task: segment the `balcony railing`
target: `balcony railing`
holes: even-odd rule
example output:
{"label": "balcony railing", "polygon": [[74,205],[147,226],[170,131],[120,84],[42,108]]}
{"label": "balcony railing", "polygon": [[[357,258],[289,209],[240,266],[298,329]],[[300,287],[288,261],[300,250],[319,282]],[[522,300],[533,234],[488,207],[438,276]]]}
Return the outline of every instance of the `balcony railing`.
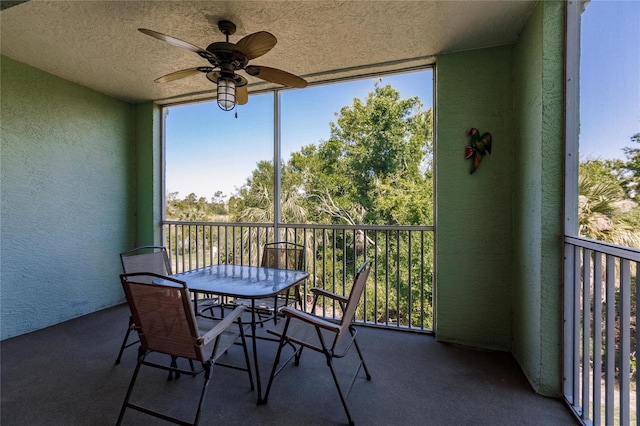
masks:
{"label": "balcony railing", "polygon": [[569,404],[585,425],[624,425],[637,424],[637,415],[639,408],[636,391],[639,383],[636,366],[638,349],[638,330],[636,326],[636,318],[640,292],[640,250],[623,247],[580,238],[565,237],[564,353],[564,396]]}
{"label": "balcony railing", "polygon": [[[372,261],[372,270],[356,318],[360,324],[416,331],[433,331],[433,258],[434,242],[432,226],[304,225],[282,224],[276,228],[273,224],[215,222],[192,222],[164,221],[163,226],[164,237],[169,250],[174,272],[181,272],[222,263],[249,265],[259,265],[262,247],[265,243],[277,241],[295,242],[304,245],[306,270],[311,275],[302,288],[305,299],[310,302],[310,288],[319,287],[348,296],[356,269],[366,260]],[[326,300],[321,303],[323,315],[332,318],[340,315],[339,307]]]}

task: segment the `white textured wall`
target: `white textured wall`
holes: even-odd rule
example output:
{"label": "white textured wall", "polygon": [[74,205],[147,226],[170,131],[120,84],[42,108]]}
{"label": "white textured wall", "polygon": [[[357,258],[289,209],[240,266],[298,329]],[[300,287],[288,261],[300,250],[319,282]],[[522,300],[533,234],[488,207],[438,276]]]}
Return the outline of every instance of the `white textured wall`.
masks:
{"label": "white textured wall", "polygon": [[2,56],[1,139],[0,291],[1,339],[5,339],[120,303],[124,300],[118,277],[120,270],[118,254],[135,242],[133,176],[134,155],[133,132],[134,116],[130,105],[45,73]]}

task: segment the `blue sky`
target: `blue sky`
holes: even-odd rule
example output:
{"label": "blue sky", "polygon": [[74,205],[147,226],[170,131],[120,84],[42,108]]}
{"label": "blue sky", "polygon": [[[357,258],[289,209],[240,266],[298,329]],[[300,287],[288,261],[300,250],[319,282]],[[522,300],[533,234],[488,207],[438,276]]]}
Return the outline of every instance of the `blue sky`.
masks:
{"label": "blue sky", "polygon": [[582,16],[581,31],[581,40],[580,82],[581,86],[580,111],[581,116],[580,139],[580,159],[595,158],[625,158],[621,148],[628,146],[639,147],[630,141],[630,137],[640,132],[640,1],[626,1],[592,0],[587,6]]}
{"label": "blue sky", "polygon": [[[234,113],[222,111],[214,101],[171,107],[166,120],[166,177],[167,193],[178,192],[180,199],[193,192],[199,197],[211,198],[218,190],[229,196],[245,182],[260,160],[273,160],[274,121],[273,114],[274,95],[270,94],[251,95],[246,105],[237,107],[237,119]],[[280,91],[282,124],[281,128],[282,158],[288,159],[291,153],[306,145],[315,144],[330,137],[329,123],[337,118],[335,114],[344,106],[351,105],[356,97],[364,100],[379,78],[368,78],[335,84],[312,86],[305,89]],[[402,98],[417,96],[423,101],[425,109],[432,106],[433,96],[432,70],[416,72],[383,76],[381,84],[391,84],[400,94]]]}

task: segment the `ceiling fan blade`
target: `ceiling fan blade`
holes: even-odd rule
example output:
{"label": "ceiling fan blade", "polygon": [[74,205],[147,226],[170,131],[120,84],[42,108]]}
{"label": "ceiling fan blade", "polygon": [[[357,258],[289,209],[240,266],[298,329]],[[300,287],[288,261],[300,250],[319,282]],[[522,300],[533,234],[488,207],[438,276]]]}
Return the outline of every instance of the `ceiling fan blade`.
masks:
{"label": "ceiling fan blade", "polygon": [[161,33],[148,29],[142,28],[137,29],[143,33],[170,44],[174,46],[189,50],[196,53],[202,57],[208,59],[217,60],[216,56],[206,50],[192,44],[184,41]]}
{"label": "ceiling fan blade", "polygon": [[276,37],[269,33],[264,31],[260,31],[246,36],[240,40],[235,45],[235,49],[245,54],[248,60],[250,60],[263,55],[270,51],[277,43]]}
{"label": "ceiling fan blade", "polygon": [[284,85],[290,87],[299,88],[303,88],[307,86],[307,81],[290,73],[274,68],[262,66],[255,66],[251,65],[246,67],[245,71],[250,75],[271,82]]}
{"label": "ceiling fan blade", "polygon": [[187,77],[199,73],[197,72],[202,72],[207,73],[213,71],[214,68],[210,67],[198,67],[194,68],[186,69],[174,72],[158,78],[154,80],[157,83],[163,83],[173,81]]}
{"label": "ceiling fan blade", "polygon": [[243,105],[247,103],[248,101],[248,91],[247,86],[242,86],[237,88],[236,89],[236,103],[239,105]]}

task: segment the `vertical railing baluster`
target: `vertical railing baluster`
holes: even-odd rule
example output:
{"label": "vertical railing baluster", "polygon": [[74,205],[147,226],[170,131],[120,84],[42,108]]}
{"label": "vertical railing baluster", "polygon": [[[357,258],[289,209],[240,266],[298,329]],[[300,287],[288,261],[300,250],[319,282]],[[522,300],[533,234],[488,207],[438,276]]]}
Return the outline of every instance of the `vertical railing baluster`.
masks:
{"label": "vertical railing baluster", "polygon": [[166,234],[166,240],[168,253],[171,259],[172,265],[172,270],[176,271],[174,270],[177,268],[173,265],[176,260],[176,258],[175,254],[172,249],[173,245],[172,232],[172,227],[170,224],[168,227],[168,231]]}
{"label": "vertical railing baluster", "polygon": [[374,286],[374,306],[373,311],[374,317],[373,321],[377,326],[378,322],[379,301],[378,296],[378,285],[377,285],[379,277],[378,273],[379,259],[378,252],[379,248],[378,241],[378,232],[376,229],[374,232],[374,257],[373,264]]}
{"label": "vertical railing baluster", "polygon": [[396,327],[400,327],[401,323],[400,307],[401,291],[401,279],[400,256],[400,231],[396,230],[395,232],[396,238],[396,292]]}
{"label": "vertical railing baluster", "polygon": [[214,247],[213,238],[213,226],[209,224],[208,228],[209,236],[209,245],[208,243],[209,251],[209,265],[213,265],[213,245]]}
{"label": "vertical railing baluster", "polygon": [[238,264],[237,253],[236,247],[237,235],[237,226],[233,226],[232,229],[231,242],[232,246],[231,250],[232,256],[232,264]]}
{"label": "vertical railing baluster", "polygon": [[185,227],[183,224],[181,227],[181,247],[182,267],[182,271],[185,271],[186,264],[185,253]]}
{"label": "vertical railing baluster", "polygon": [[412,260],[412,235],[410,231],[408,233],[408,266],[407,289],[407,304],[408,308],[407,317],[407,325],[410,330],[412,327],[413,299],[412,298],[412,267],[413,269]]}
{"label": "vertical railing baluster", "polygon": [[347,230],[343,229],[341,234],[342,246],[342,256],[341,281],[342,295],[347,295],[346,288],[346,279],[348,259],[347,250]]}
{"label": "vertical railing baluster", "polygon": [[425,307],[425,296],[424,292],[425,286],[424,261],[424,255],[425,246],[424,248],[425,231],[419,231],[420,235],[420,260],[421,258],[420,267],[420,329],[423,330],[425,329],[425,319],[424,315]]}
{"label": "vertical railing baluster", "polygon": [[[367,314],[368,310],[368,300],[366,284],[365,282],[365,289],[363,293],[363,303],[362,301],[363,309],[363,315],[362,319],[365,324],[368,322],[368,318]],[[367,231],[363,229],[363,260],[363,264],[367,259]],[[354,275],[355,277],[355,272]]]}
{"label": "vertical railing baluster", "polygon": [[574,255],[574,269],[576,269],[574,287],[574,297],[572,310],[573,318],[573,343],[572,347],[573,357],[573,393],[576,406],[579,406],[580,393],[579,390],[579,381],[580,377],[579,373],[580,353],[580,317],[579,295],[580,293],[580,279],[581,275],[580,270],[580,257],[581,251],[577,249]]}
{"label": "vertical railing baluster", "polygon": [[594,259],[593,313],[593,385],[593,398],[592,396],[593,406],[592,420],[596,426],[600,424],[601,414],[601,384],[602,362],[602,289],[603,280],[602,279],[602,257],[601,252],[595,252]]}
{"label": "vertical railing baluster", "polygon": [[[217,248],[217,264],[221,264],[221,252],[222,254],[221,245],[221,231],[220,226],[217,226],[217,242],[216,240]],[[226,226],[225,228],[225,234],[226,232]]]}
{"label": "vertical railing baluster", "polygon": [[386,272],[385,277],[385,326],[389,326],[389,284],[390,280],[389,261],[390,257],[389,246],[389,230],[385,230],[385,268]]}
{"label": "vertical railing baluster", "polygon": [[630,262],[626,259],[620,259],[620,286],[619,293],[620,303],[619,328],[620,332],[619,357],[620,362],[619,371],[619,391],[620,395],[619,406],[619,425],[628,425],[630,422],[629,410],[630,406],[630,343],[630,318],[631,314],[630,305]]}
{"label": "vertical railing baluster", "polygon": [[[336,264],[337,256],[336,252],[337,240],[336,236],[337,232],[334,228],[332,231],[332,238],[333,242],[332,247],[333,256],[332,263],[332,281],[333,279],[332,287],[334,292],[338,291],[337,285],[336,268]],[[336,307],[334,302],[332,302],[332,317],[335,318],[336,314]]]}
{"label": "vertical railing baluster", "polygon": [[240,225],[240,239],[239,237],[240,245],[240,265],[244,265],[244,237],[243,239],[244,233],[244,226]]}
{"label": "vertical railing baluster", "polygon": [[195,225],[195,259],[196,269],[200,267],[200,261],[199,263],[200,255],[200,229],[200,225]]}
{"label": "vertical railing baluster", "polygon": [[[352,271],[354,277],[359,265],[358,256],[358,234],[361,232],[353,228],[352,233],[353,260]],[[364,244],[364,239],[362,243]],[[359,234],[362,235],[364,234]]]}
{"label": "vertical railing baluster", "polygon": [[576,246],[564,243],[564,276],[563,325],[563,340],[564,354],[563,369],[564,373],[563,380],[563,394],[571,406],[575,406],[575,400],[573,392],[573,379],[572,375],[573,369],[573,355],[570,350],[573,346],[572,344],[574,337],[572,332],[573,328],[572,320],[573,318],[573,302],[576,296],[574,292],[575,288],[574,284],[576,279],[573,265],[574,253],[577,249]]}
{"label": "vertical railing baluster", "polygon": [[605,326],[605,425],[614,425],[614,403],[615,381],[615,257],[611,255],[606,255],[606,271],[605,294],[606,311]]}
{"label": "vertical railing baluster", "polygon": [[583,408],[582,415],[582,420],[589,420],[589,415],[590,399],[589,395],[590,369],[590,340],[591,336],[590,329],[590,322],[591,312],[590,307],[591,259],[591,250],[585,249],[583,252],[583,264],[582,309],[582,398],[581,404]]}
{"label": "vertical railing baluster", "polygon": [[187,239],[188,243],[188,248],[187,252],[188,256],[188,266],[189,270],[193,270],[192,263],[192,226],[190,223],[187,227],[188,233]]}
{"label": "vertical railing baluster", "polygon": [[229,262],[228,242],[228,238],[229,228],[225,226],[224,231],[224,254],[223,263],[228,264]]}
{"label": "vertical railing baluster", "polygon": [[259,266],[261,260],[256,253],[258,253],[259,241],[257,237],[259,230],[259,226],[250,225],[247,231],[247,250],[249,261],[249,265],[255,265]]}
{"label": "vertical railing baluster", "polygon": [[[310,244],[308,234],[309,230],[305,227],[304,229],[303,227],[302,245],[304,249],[303,256],[303,264],[305,271],[309,271],[307,263],[307,256],[308,244]],[[307,295],[309,282],[306,279],[303,283],[301,296],[303,305],[301,308],[306,312],[307,311],[306,306]]]}
{"label": "vertical railing baluster", "polygon": [[[327,254],[328,230],[323,228],[323,263],[322,267],[323,269],[322,273],[323,278],[322,287],[323,289],[327,289],[327,283],[326,279],[327,275],[327,261],[326,263]],[[325,298],[322,298],[322,314],[324,317],[326,310],[326,302]]]}
{"label": "vertical railing baluster", "polygon": [[[266,234],[266,228],[264,229],[261,227],[256,227],[256,257],[258,260],[258,265],[260,265],[262,257],[262,248],[264,244],[262,242],[261,235],[263,230],[264,230]],[[265,243],[267,242],[265,237]]]}
{"label": "vertical railing baluster", "polygon": [[637,317],[640,306],[640,261],[635,263],[635,275],[636,279],[635,284],[635,298],[634,302],[635,322],[635,352],[634,375],[635,375],[636,403],[635,408],[636,424],[640,423],[640,398],[637,397],[637,393],[640,388],[640,374],[638,374],[638,359],[640,355],[640,328],[638,325]]}

